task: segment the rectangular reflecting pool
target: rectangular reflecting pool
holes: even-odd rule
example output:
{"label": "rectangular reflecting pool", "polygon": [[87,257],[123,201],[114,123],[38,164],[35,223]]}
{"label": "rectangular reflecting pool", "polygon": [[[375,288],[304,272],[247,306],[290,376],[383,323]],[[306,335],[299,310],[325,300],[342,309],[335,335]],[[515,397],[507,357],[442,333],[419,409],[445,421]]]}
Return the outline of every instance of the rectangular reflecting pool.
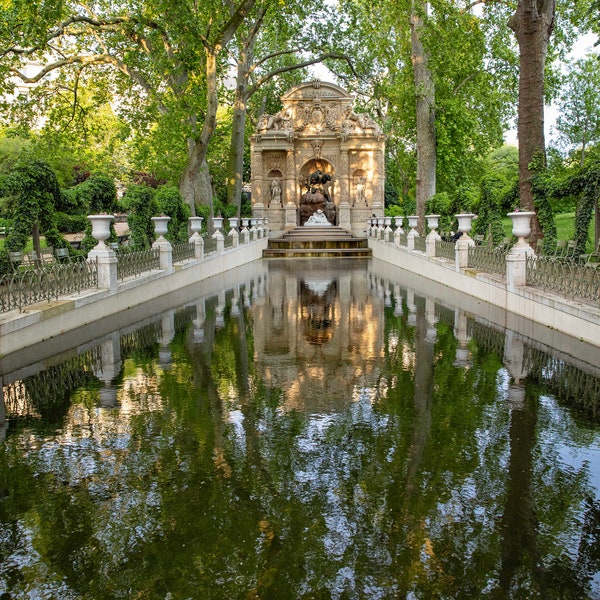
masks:
{"label": "rectangular reflecting pool", "polygon": [[260,263],[111,320],[0,361],[2,392],[0,439],[0,599],[428,599],[600,599],[600,348],[542,329],[416,276],[371,260],[277,260]]}

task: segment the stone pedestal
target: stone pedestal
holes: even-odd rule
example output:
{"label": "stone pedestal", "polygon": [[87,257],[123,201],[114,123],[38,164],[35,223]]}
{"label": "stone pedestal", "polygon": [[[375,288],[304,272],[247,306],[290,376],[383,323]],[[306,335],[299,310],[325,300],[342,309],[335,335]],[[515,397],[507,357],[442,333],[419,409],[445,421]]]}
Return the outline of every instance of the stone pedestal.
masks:
{"label": "stone pedestal", "polygon": [[527,246],[525,247],[513,247],[506,257],[506,277],[508,290],[512,290],[516,287],[526,285],[526,266],[528,256],[534,255],[534,251],[531,247]]}
{"label": "stone pedestal", "polygon": [[475,245],[475,241],[466,234],[464,234],[456,241],[455,248],[455,267],[457,271],[468,266],[468,251],[470,247]]}
{"label": "stone pedestal", "polygon": [[102,289],[108,289],[112,293],[116,293],[118,284],[117,270],[118,260],[116,255],[112,249],[106,246],[102,247],[97,246],[88,253],[87,261],[97,261],[98,277],[98,287]]}
{"label": "stone pedestal", "polygon": [[339,226],[351,232],[352,226],[351,221],[350,204],[346,201],[342,201],[339,206],[338,210],[339,220],[338,222]]}
{"label": "stone pedestal", "polygon": [[285,207],[285,229],[287,230],[294,229],[297,225],[296,205],[292,202],[288,202]]}
{"label": "stone pedestal", "polygon": [[173,251],[172,247],[168,240],[159,238],[152,244],[152,248],[154,249],[158,248],[159,252],[159,268],[163,270],[171,270],[173,267],[173,259],[172,261]]}

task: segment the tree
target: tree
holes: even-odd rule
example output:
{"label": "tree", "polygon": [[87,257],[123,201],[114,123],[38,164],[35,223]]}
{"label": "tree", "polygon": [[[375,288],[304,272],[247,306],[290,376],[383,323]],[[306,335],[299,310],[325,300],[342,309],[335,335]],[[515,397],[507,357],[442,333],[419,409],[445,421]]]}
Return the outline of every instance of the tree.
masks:
{"label": "tree", "polygon": [[[77,2],[51,3],[41,11],[33,11],[32,7],[14,3],[0,9],[3,25],[0,34],[3,44],[1,75],[5,75],[5,90],[14,89],[14,76],[29,85],[52,85],[51,76],[59,71],[69,74],[72,82],[86,69],[110,74],[110,83],[120,97],[119,110],[138,131],[150,130],[155,123],[179,132],[179,147],[185,158],[180,182],[180,190],[193,211],[196,201],[210,203],[212,194],[206,160],[208,145],[216,126],[219,78],[224,76],[225,63],[221,54],[257,0],[240,0],[234,3],[206,0],[199,2],[168,0],[164,2],[145,1],[132,3],[126,7],[98,2],[84,5]],[[35,74],[29,76],[23,67],[30,61],[38,61],[42,65]]]}
{"label": "tree", "polygon": [[33,243],[35,251],[40,255],[40,232],[44,234],[49,245],[57,248],[66,246],[66,242],[56,228],[55,207],[61,200],[61,192],[55,175],[50,167],[42,161],[34,160],[17,164],[6,180],[6,188],[12,195],[12,203],[14,214],[14,219],[12,229],[5,243],[5,250],[22,252],[30,236],[33,236]]}
{"label": "tree", "polygon": [[559,97],[559,115],[557,121],[557,127],[561,141],[570,147],[580,149],[579,162],[582,167],[585,161],[586,151],[590,143],[600,142],[600,107],[598,101],[600,94],[600,70],[598,66],[598,58],[594,55],[588,55],[587,57],[574,61],[569,67],[566,83]]}
{"label": "tree", "polygon": [[397,185],[399,193],[405,199],[414,193],[417,198],[417,213],[423,216],[426,200],[435,192],[447,192],[453,198],[461,189],[477,189],[485,155],[502,143],[502,133],[513,110],[514,71],[506,65],[512,65],[513,53],[506,41],[508,31],[504,22],[495,13],[490,17],[485,10],[481,17],[454,2],[439,0],[431,4],[434,10],[427,12],[427,2],[413,0],[392,3],[384,2],[344,3],[348,24],[342,33],[351,41],[343,44],[345,52],[353,57],[353,63],[360,79],[349,73],[344,76],[350,89],[359,89],[361,101],[381,119],[387,138],[387,177]]}
{"label": "tree", "polygon": [[[516,11],[509,21],[509,27],[514,31],[519,47],[519,91],[518,114],[519,166],[519,188],[521,205],[523,209],[534,211],[536,207],[532,187],[532,166],[535,158],[535,164],[542,168],[545,166],[544,109],[544,73],[549,42],[554,26],[556,7],[555,0],[519,0]],[[534,216],[532,220],[532,231],[530,239],[534,243],[543,236],[538,217]]]}
{"label": "tree", "polygon": [[429,3],[422,0],[411,0],[410,19],[411,43],[416,109],[416,153],[417,159],[416,182],[416,213],[419,217],[419,228],[422,234],[424,230],[424,220],[426,203],[428,199],[436,193],[436,165],[437,161],[435,117],[434,109],[435,105],[435,85],[429,65],[429,55],[424,46],[422,37],[423,21],[428,11]]}
{"label": "tree", "polygon": [[[278,88],[284,87],[284,91],[301,82],[306,74],[306,67],[327,60],[343,60],[352,67],[350,59],[344,54],[328,48],[327,36],[317,24],[324,23],[330,28],[334,26],[335,16],[326,6],[319,2],[289,2],[270,10],[267,4],[259,5],[251,19],[247,20],[237,31],[236,80],[232,111],[232,125],[227,188],[227,203],[236,205],[239,213],[242,191],[244,164],[244,144],[248,114],[256,120],[266,111],[266,98],[263,94],[252,110],[249,105],[250,99],[275,79],[279,80],[279,86],[270,86],[268,90],[275,101],[274,112],[280,109]],[[311,23],[312,27],[306,27],[307,22]]]}

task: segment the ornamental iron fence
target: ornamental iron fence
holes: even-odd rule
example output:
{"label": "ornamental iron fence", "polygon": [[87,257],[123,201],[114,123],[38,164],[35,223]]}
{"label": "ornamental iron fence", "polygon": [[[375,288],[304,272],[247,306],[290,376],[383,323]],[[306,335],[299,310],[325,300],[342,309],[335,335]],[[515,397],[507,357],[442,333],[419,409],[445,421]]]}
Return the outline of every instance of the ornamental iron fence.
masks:
{"label": "ornamental iron fence", "polygon": [[440,257],[454,261],[455,259],[455,243],[450,242],[443,240],[436,240],[435,249],[435,253],[436,257]]}
{"label": "ornamental iron fence", "polygon": [[195,246],[193,242],[185,242],[183,243],[177,243],[172,245],[173,251],[173,263],[180,262],[186,260],[195,258]]}
{"label": "ornamental iron fence", "polygon": [[117,275],[118,279],[123,280],[128,277],[135,277],[139,276],[143,273],[160,268],[159,248],[153,248],[141,250],[137,250],[127,247],[120,247],[116,252],[118,260],[117,269]]}
{"label": "ornamental iron fence", "polygon": [[47,264],[36,268],[20,269],[10,274],[6,274],[0,277],[0,313],[29,306],[39,302],[56,300],[61,296],[65,296],[98,286],[98,269],[96,261],[73,261],[75,262]]}
{"label": "ornamental iron fence", "polygon": [[528,285],[556,293],[568,297],[573,297],[596,302],[600,301],[600,269],[593,266],[577,264],[560,260],[555,260],[551,257],[529,255],[526,261],[526,280]]}
{"label": "ornamental iron fence", "polygon": [[468,267],[502,275],[506,275],[506,257],[508,253],[508,248],[503,246],[494,248],[484,245],[474,245],[469,247],[468,252]]}
{"label": "ornamental iron fence", "polygon": [[424,237],[419,236],[414,238],[414,249],[422,252],[426,252],[426,238]]}

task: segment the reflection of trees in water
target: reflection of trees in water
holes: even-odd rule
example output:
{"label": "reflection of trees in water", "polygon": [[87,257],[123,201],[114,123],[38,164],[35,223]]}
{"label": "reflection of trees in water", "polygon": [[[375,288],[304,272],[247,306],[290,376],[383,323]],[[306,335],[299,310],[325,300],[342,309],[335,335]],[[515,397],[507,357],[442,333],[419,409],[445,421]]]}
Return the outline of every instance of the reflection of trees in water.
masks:
{"label": "reflection of trees in water", "polygon": [[[73,597],[128,597],[134,589],[139,597],[274,598],[325,597],[347,598],[410,597],[585,598],[583,582],[598,568],[599,501],[588,501],[581,508],[584,524],[578,528],[571,520],[587,490],[584,475],[574,474],[551,453],[536,454],[543,422],[530,407],[510,413],[499,378],[502,368],[502,335],[484,325],[469,323],[474,357],[468,369],[455,366],[454,310],[436,324],[436,336],[428,338],[422,299],[415,298],[415,314],[385,309],[385,362],[378,385],[360,390],[334,414],[310,414],[281,410],[281,390],[269,389],[255,369],[252,309],[244,310],[217,328],[213,301],[208,302],[203,341],[177,334],[172,343],[173,368],[161,374],[162,409],[140,413],[128,422],[125,436],[118,415],[114,415],[113,434],[47,452],[42,470],[33,451],[23,458],[14,450],[12,473],[22,466],[23,480],[10,481],[11,501],[2,505],[16,522],[27,521],[32,537],[14,535],[10,541],[23,556],[31,549],[30,539],[37,540],[31,573],[61,581]],[[159,321],[136,333],[139,344],[155,357],[160,333]],[[122,339],[123,356],[145,365],[143,354],[136,356],[136,340],[129,334]],[[95,467],[72,485],[61,483],[78,470],[83,457]],[[582,531],[577,560],[562,543]],[[498,582],[501,578],[513,586],[507,596]],[[528,390],[528,402],[537,403],[533,384]],[[175,326],[185,331],[186,315]],[[541,556],[543,573],[535,562]]]}
{"label": "reflection of trees in water", "polygon": [[94,347],[79,355],[69,358],[59,365],[53,366],[32,375],[3,386],[3,394],[8,417],[40,416],[45,422],[55,424],[61,422],[68,411],[71,401],[71,393],[76,389],[91,382],[96,380],[95,372],[101,369],[102,364],[101,355],[99,347]]}

